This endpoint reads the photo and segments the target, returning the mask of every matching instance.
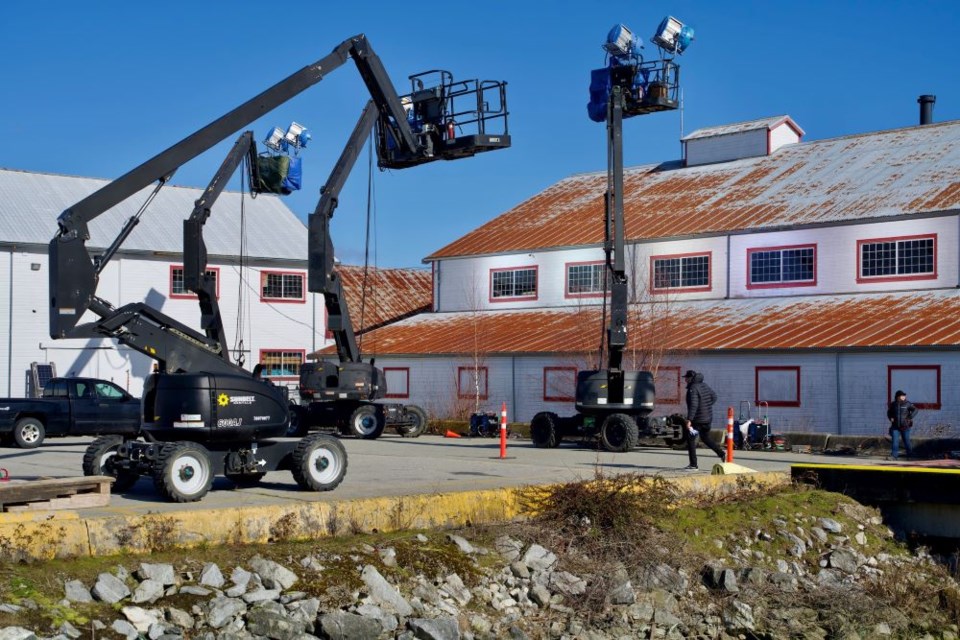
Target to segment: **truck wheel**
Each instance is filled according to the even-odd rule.
[[[199,444],[191,442],[174,442],[164,444],[152,468],[152,472],[155,488],[168,500],[176,502],[191,502],[200,500],[210,490],[213,475],[207,450]]]
[[[137,481],[140,476],[136,473],[114,469],[113,459],[117,454],[119,448],[123,442],[123,438],[116,436],[104,436],[96,439],[88,446],[83,457],[82,468],[85,476],[93,476],[98,475],[109,476],[115,479],[111,487],[111,493],[120,493],[132,487]]]
[[[292,454],[292,473],[295,480],[302,488],[317,491],[329,491],[335,489],[342,481],[345,476],[348,464],[346,451],[340,441],[333,437],[321,434],[315,434],[302,439]]]
[[[557,427],[557,415],[550,412],[540,412],[535,415],[530,424],[530,431],[531,439],[535,447],[540,448],[556,448],[562,440]]]
[[[298,405],[290,405],[289,420],[286,436],[300,438],[306,435],[309,429],[308,418],[308,411],[305,407]]]
[[[39,419],[33,418],[22,418],[16,424],[13,433],[13,438],[16,445],[23,449],[31,449],[39,447],[43,441],[45,436],[45,431],[43,423]]]
[[[428,420],[426,412],[420,407],[415,405],[406,405],[407,418],[410,423],[397,426],[397,431],[402,437],[409,438],[414,438],[418,437],[424,433],[428,425]]]
[[[630,416],[623,414],[612,414],[603,421],[600,433],[600,441],[605,450],[613,452],[628,452],[636,446],[638,437],[638,426]]]
[[[383,414],[373,405],[361,405],[350,415],[349,422],[350,432],[358,438],[367,439],[376,439],[383,433],[385,426],[385,420]]]

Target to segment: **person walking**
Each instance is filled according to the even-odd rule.
[[[683,469],[691,471],[698,469],[697,450],[697,436],[720,458],[721,462],[725,460],[725,455],[723,451],[710,437],[711,424],[713,419],[713,406],[717,398],[716,393],[705,383],[703,374],[689,369],[684,375],[684,379],[687,385],[686,397],[687,411],[686,422],[689,465]]]
[[[907,457],[912,457],[912,448],[909,434],[913,424],[913,419],[918,410],[915,405],[909,402],[905,392],[897,389],[893,400],[888,407],[887,416],[890,422],[889,432],[892,440],[891,451],[891,456],[895,461],[899,457],[899,439],[902,438]]]

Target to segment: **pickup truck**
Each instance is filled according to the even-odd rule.
[[[113,434],[134,437],[139,433],[141,421],[140,410],[140,401],[112,382],[89,378],[70,377],[66,378],[53,378],[46,383],[40,399],[20,398],[10,398],[0,399],[0,442],[11,442],[20,448],[29,449],[38,447],[46,437]]]

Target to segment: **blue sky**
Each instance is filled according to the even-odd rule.
[[[293,72],[322,57],[347,37],[365,32],[401,94],[408,88],[407,75],[430,69],[448,69],[459,79],[506,79],[513,148],[472,158],[374,175],[376,224],[371,254],[379,267],[421,266],[422,258],[570,174],[605,170],[605,131],[586,114],[590,70],[603,65],[602,43],[611,25],[624,22],[646,41],[664,15],[673,15],[696,29],[696,41],[680,61],[684,97],[683,130],[789,113],[806,132],[805,141],[914,125],[918,119],[917,95],[936,94],[935,121],[960,119],[960,51],[954,41],[960,26],[960,3],[955,1],[635,2],[509,1],[424,3],[351,2],[255,3],[169,0],[165,2],[6,0],[0,8],[0,105],[0,167],[111,179],[119,176]],[[350,63],[251,126],[259,142],[271,127],[295,120],[311,128],[313,142],[304,155],[305,189],[285,201],[305,221],[368,96],[354,66]],[[676,112],[631,119],[623,127],[627,166],[680,158],[681,116]],[[333,223],[333,238],[340,259],[353,264],[363,262],[368,175],[365,156],[359,161],[343,193]],[[174,184],[205,187],[236,136],[179,169]]]

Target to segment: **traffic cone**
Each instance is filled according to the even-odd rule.
[[[463,437],[459,434],[449,429],[446,432],[444,437],[449,438],[460,438]]]

